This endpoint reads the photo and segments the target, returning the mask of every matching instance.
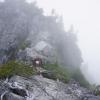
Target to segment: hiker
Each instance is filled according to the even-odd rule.
[[[44,71],[43,67],[43,63],[41,58],[34,58],[36,59],[32,60],[33,66],[34,66],[36,70],[39,75]]]

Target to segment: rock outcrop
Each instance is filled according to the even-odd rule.
[[[0,96],[1,96],[0,100],[100,100],[100,97],[98,96],[94,96],[90,91],[85,88],[81,87],[77,82],[73,81],[69,82],[71,83],[65,84],[61,82],[57,81],[56,81],[42,77],[43,76],[34,76],[30,78],[26,78],[18,76],[14,76],[12,77],[7,81],[8,80],[4,81],[2,79],[0,86]]]

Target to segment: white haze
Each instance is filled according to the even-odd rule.
[[[57,13],[63,16],[64,21],[65,29],[68,30],[72,24],[74,24],[73,25],[78,36],[78,40],[79,40],[78,44],[82,52],[82,55],[85,63],[86,63],[84,67],[82,67],[84,73],[90,81],[91,82],[95,83],[100,84],[100,76],[100,47],[99,42],[100,44],[100,0],[36,0],[38,4],[38,6],[43,8],[46,14],[50,14],[53,7],[55,9]],[[32,0],[28,0],[30,1]]]

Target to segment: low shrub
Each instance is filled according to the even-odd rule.
[[[100,85],[96,85],[98,86],[94,86],[94,90],[93,91],[94,95],[99,96],[100,96]]]
[[[1,65],[0,70],[0,78],[4,78],[9,77],[14,75],[18,75],[26,77],[28,77],[32,75],[36,74],[36,72],[33,68],[26,65],[26,64],[14,61],[11,61],[3,65]]]
[[[90,85],[88,81],[87,81],[79,68],[75,69],[71,74],[71,78],[75,80],[80,83],[81,86],[88,88],[90,88]]]
[[[45,69],[52,72],[54,74],[51,76],[54,76],[50,78],[52,79],[58,79],[63,82],[66,83],[70,80],[70,75],[66,68],[64,68],[60,66],[57,64],[45,64],[44,67]]]
[[[66,83],[70,81],[72,79],[77,80],[75,81],[79,82],[80,85],[87,88],[90,88],[90,84],[89,83],[85,78],[83,74],[81,72],[79,68],[78,68],[74,70],[70,70],[66,68],[62,67],[64,66],[60,66],[57,64],[45,64],[44,68],[49,71],[53,72],[53,76],[52,74],[53,77],[50,78],[54,79],[58,79],[61,80],[61,81]]]

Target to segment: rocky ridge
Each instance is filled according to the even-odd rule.
[[[100,100],[100,97],[99,96],[95,96],[87,89],[80,86],[79,83],[78,83],[73,80],[71,81],[67,84],[65,84],[59,81],[60,80],[55,81],[50,79],[45,78],[41,76],[35,75],[37,76],[33,76],[29,78],[27,78],[19,76],[14,76],[9,79],[10,80],[6,79],[5,81],[1,80],[0,83],[0,100]]]

